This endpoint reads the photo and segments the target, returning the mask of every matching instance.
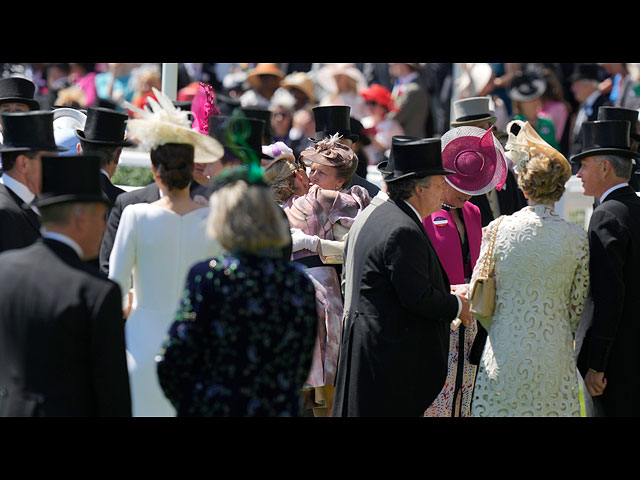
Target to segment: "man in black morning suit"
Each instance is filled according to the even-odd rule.
[[[43,153],[65,151],[66,147],[58,147],[55,143],[53,128],[53,113],[46,111],[32,111],[28,112],[1,113],[4,141],[0,148],[3,164],[3,173],[0,179],[0,252],[30,245],[40,237],[40,221],[37,209],[31,205],[36,195],[40,194],[41,184],[41,158]]]
[[[87,153],[101,156],[101,182],[103,190],[112,203],[124,190],[116,186],[110,181],[116,170],[123,148],[133,146],[133,142],[126,139],[126,122],[129,117],[125,114],[108,108],[98,107],[88,107],[87,116],[83,130],[76,129],[76,135],[79,141],[78,146],[78,153]]]
[[[472,322],[467,298],[451,294],[448,279],[422,225],[422,219],[440,208],[444,176],[451,172],[442,168],[441,144],[439,139],[417,139],[409,142],[403,137],[402,141],[393,140],[391,154],[394,160],[393,170],[384,177],[389,199],[376,207],[362,225],[353,249],[347,244],[346,249],[353,258],[349,260],[353,280],[350,309],[345,318],[338,366],[333,416],[421,416],[442,388],[446,377],[450,322],[459,317],[466,325]]]
[[[586,301],[580,331],[588,329],[579,349],[578,367],[584,379],[586,388],[592,398],[595,416],[638,416],[640,412],[640,377],[637,370],[637,339],[640,334],[639,312],[640,298],[637,293],[640,287],[638,275],[640,271],[640,199],[629,185],[633,159],[640,160],[640,155],[630,149],[630,122],[621,120],[605,120],[583,123],[583,148],[581,153],[570,158],[581,165],[577,175],[582,181],[585,195],[595,197],[599,202],[592,214],[588,229],[590,252],[589,268],[590,276],[590,290]]]
[[[97,255],[101,237],[105,227],[105,215],[109,201],[100,189],[98,156],[42,156],[43,184],[41,194],[36,202],[42,216],[43,236],[30,246],[0,253],[0,392],[0,416],[131,416],[131,401],[127,368],[120,287],[86,264],[87,260]]]

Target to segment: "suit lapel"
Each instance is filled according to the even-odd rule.
[[[431,252],[431,256],[434,257],[438,264],[444,281],[448,289],[451,283],[450,282],[445,270],[439,258],[435,249],[432,244],[430,239],[425,229],[423,224],[418,219],[415,213],[405,202],[401,200],[395,201],[392,199],[387,200],[396,205],[407,215],[412,219],[422,233],[428,246],[429,251]]]
[[[4,184],[0,184],[4,188],[8,194],[13,200],[18,208],[22,213],[28,223],[40,234],[40,221],[38,215],[28,206],[24,202],[19,196]]]

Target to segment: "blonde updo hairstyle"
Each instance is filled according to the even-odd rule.
[[[227,250],[236,249],[252,253],[267,249],[281,249],[290,242],[290,231],[282,210],[273,200],[270,188],[265,185],[252,185],[243,180],[239,180],[214,192],[210,198],[210,214],[208,218],[206,232],[209,237],[219,242],[221,246]]]
[[[283,203],[294,194],[294,174],[298,168],[295,164],[295,157],[291,154],[282,154],[276,158],[264,168],[264,172],[263,177],[265,181],[270,187],[272,191],[274,200],[277,202]]]
[[[557,202],[562,196],[565,190],[565,185],[571,176],[571,169],[567,161],[562,155],[556,156],[550,156],[543,153],[539,153],[531,158],[521,171],[518,177],[518,184],[520,188],[526,195],[531,200],[537,203],[551,204]]]
[[[520,128],[518,134],[509,133],[509,139],[505,147],[508,157],[514,164],[514,170],[517,174],[518,185],[530,201],[535,203],[552,204],[558,201],[562,196],[565,190],[565,185],[572,175],[571,167],[568,161],[559,151],[552,147],[542,139],[528,122],[513,122],[506,127],[509,132],[513,123],[517,123]]]

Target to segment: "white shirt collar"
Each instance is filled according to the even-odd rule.
[[[101,167],[100,172],[103,174],[109,179],[110,178],[108,172],[102,168]]]
[[[84,254],[80,246],[73,240],[69,237],[63,234],[56,232],[49,232],[43,227],[41,231],[43,237],[58,241],[67,245],[71,247],[78,255],[82,259]]]
[[[408,202],[403,200],[413,211],[420,222],[424,221],[423,220],[419,213],[415,208],[415,207]]]
[[[600,198],[600,203],[602,203],[607,196],[613,191],[624,187],[629,185],[625,182],[614,186],[605,191],[601,197]]]
[[[376,198],[377,197],[385,201],[387,201],[389,198],[388,194],[383,191],[384,190],[378,190],[380,191],[376,194]]]
[[[0,182],[1,182],[8,188],[14,192],[24,202],[29,206],[34,199],[36,195],[30,191],[28,187],[19,181],[15,179],[5,172],[0,178]]]

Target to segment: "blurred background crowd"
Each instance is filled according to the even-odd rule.
[[[497,118],[496,129],[499,133],[514,118],[527,120],[547,142],[569,156],[580,148],[579,130],[583,121],[596,119],[598,106],[612,105],[635,110],[640,109],[640,64],[626,63],[336,63],[178,63],[176,101],[188,104],[196,93],[199,81],[212,85],[216,95],[216,103],[224,113],[238,106],[270,110],[270,135],[274,141],[282,141],[298,153],[308,146],[314,131],[312,108],[317,105],[348,104],[362,140],[358,155],[371,165],[380,163],[393,135],[409,135],[423,137],[439,137],[450,128],[452,102],[463,97],[489,96]],[[123,110],[123,100],[142,108],[152,94],[152,87],[161,88],[163,66],[158,63],[0,63],[0,77],[25,76],[37,85],[36,97],[42,109],[61,106],[85,109],[90,106],[101,106]]]

